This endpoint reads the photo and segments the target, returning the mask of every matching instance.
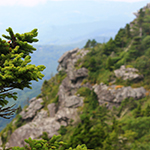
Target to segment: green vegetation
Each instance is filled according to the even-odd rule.
[[[32,64],[28,64],[31,62],[31,58],[30,53],[33,53],[36,49],[31,45],[29,43],[37,42],[39,40],[35,38],[37,35],[37,29],[35,29],[30,32],[22,34],[16,33],[18,34],[14,34],[13,30],[9,27],[6,31],[9,33],[9,37],[8,35],[1,35],[5,38],[10,41],[2,40],[0,37],[0,49],[1,47],[0,56],[0,106],[1,104],[0,117],[1,117],[9,119],[14,113],[17,110],[11,107],[15,106],[14,105],[4,108],[8,103],[8,99],[12,97],[15,101],[17,98],[17,94],[16,92],[12,92],[12,90],[17,88],[22,90],[26,87],[31,89],[31,81],[36,80],[34,81],[38,81],[38,79],[41,79],[45,76],[41,73],[45,68],[46,67],[42,65],[36,66]]]
[[[59,73],[52,77],[51,78],[51,79],[47,81],[47,80],[44,81],[41,89],[41,94],[37,96],[39,97],[43,97],[42,98],[44,102],[43,104],[45,109],[47,109],[47,105],[51,103],[57,103],[58,101],[58,97],[57,95],[59,87],[62,81],[66,76],[66,73],[64,72],[59,72]]]
[[[89,39],[84,48],[90,50],[88,54],[77,62],[76,66],[81,67],[86,67],[89,72],[88,78],[83,81],[83,83],[89,82],[92,84],[98,84],[102,82],[109,85],[116,84],[120,87],[126,86],[139,87],[143,86],[147,90],[146,97],[139,100],[136,100],[132,98],[127,98],[122,101],[119,107],[114,107],[111,109],[107,109],[107,102],[103,105],[99,107],[98,98],[94,91],[86,87],[80,87],[76,93],[84,98],[84,104],[77,109],[80,116],[80,121],[74,124],[72,119],[67,127],[62,126],[58,132],[62,135],[60,136],[55,136],[51,139],[49,139],[47,134],[43,132],[42,140],[35,140],[29,139],[24,141],[29,144],[23,148],[15,147],[11,149],[16,150],[26,150],[30,149],[35,150],[41,149],[46,150],[50,149],[71,150],[85,150],[89,149],[100,150],[146,150],[150,149],[150,108],[150,41],[149,43],[150,37],[150,10],[147,8],[145,12],[141,9],[139,13],[139,18],[136,18],[132,23],[132,27],[128,24],[123,28],[120,29],[114,39],[112,38],[106,43],[97,43],[90,41]],[[47,109],[47,105],[51,103],[58,103],[58,97],[57,95],[59,86],[66,75],[64,72],[60,72],[49,80],[45,80],[42,87],[42,93],[37,97],[42,97],[44,101],[43,104],[45,109]],[[137,82],[128,80],[124,81],[121,79],[115,77],[113,71],[122,65],[126,65],[126,67],[131,68],[135,67],[139,70],[139,74],[144,74],[144,79]],[[0,134],[4,146],[7,141],[9,136],[15,129],[23,124],[21,116],[17,115],[17,118],[6,127]]]
[[[150,85],[148,84],[150,81],[150,69],[146,69],[150,67],[150,41],[149,43],[150,36],[148,31],[147,26],[150,25],[150,10],[148,9],[147,8],[144,14],[141,9],[140,14],[140,16],[132,22],[133,26],[131,28],[129,24],[128,24],[123,28],[120,29],[114,39],[110,38],[110,40],[106,43],[101,44],[97,43],[94,47],[89,46],[90,51],[84,58],[84,59],[78,61],[76,65],[77,66],[84,67],[88,68],[89,72],[88,81],[92,83],[98,83],[102,82],[108,84],[112,80],[109,78],[113,76],[113,70],[116,69],[120,68],[121,65],[129,65],[134,67],[138,69],[144,76],[145,77],[143,81],[137,86],[145,86],[145,88],[150,89]],[[89,39],[85,46],[86,47],[87,43],[90,43]]]
[[[96,40],[94,38],[92,41],[89,39],[84,47],[84,48],[88,48],[96,46],[97,44]]]
[[[89,74],[88,78],[84,82],[89,82],[93,84],[102,82],[106,84],[112,84],[111,81],[116,80],[114,84],[125,86],[139,87],[142,86],[148,90],[147,97],[137,101],[131,98],[125,99],[118,108],[114,107],[112,110],[108,110],[105,106],[99,106],[96,95],[90,89],[83,87],[78,90],[77,93],[84,97],[84,105],[79,109],[81,122],[76,125],[70,125],[66,127],[62,127],[60,132],[62,135],[61,140],[69,144],[63,149],[71,147],[74,148],[80,144],[86,144],[88,149],[103,150],[119,150],[130,149],[134,150],[139,149],[143,150],[150,149],[149,143],[150,139],[149,122],[150,116],[150,74],[149,70],[150,66],[150,48],[149,40],[150,32],[148,32],[148,24],[150,27],[150,17],[148,17],[150,14],[150,10],[147,9],[145,13],[140,15],[144,19],[138,18],[132,22],[134,24],[131,31],[129,23],[124,28],[120,29],[114,39],[111,38],[108,42],[103,44],[97,43],[95,47],[87,46],[90,42],[89,39],[84,48],[88,48],[90,51],[85,57],[77,62],[76,66],[85,67],[89,70]],[[140,70],[138,72],[144,75],[144,79],[138,82],[130,81],[124,81],[120,79],[116,79],[113,72],[116,69],[120,68],[121,65],[126,65],[126,67],[132,68],[134,67]],[[138,24],[135,22],[138,21]]]

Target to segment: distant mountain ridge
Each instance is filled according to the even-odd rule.
[[[87,38],[94,39],[97,37],[99,37],[100,41],[97,42],[103,42],[102,38],[104,37],[107,39],[114,36],[117,32],[119,27],[122,25],[118,23],[120,22],[118,21],[114,22],[110,25],[109,21],[100,21],[98,22],[93,22],[78,24],[74,24],[62,26],[56,26],[44,27],[47,29],[46,31],[42,33],[42,35],[39,34],[40,39],[39,43],[41,44],[45,44],[49,43],[51,45],[66,45],[69,43],[78,43],[81,41],[86,41],[89,39]],[[50,36],[48,35],[56,35],[54,36]]]

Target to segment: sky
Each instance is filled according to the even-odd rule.
[[[112,30],[105,34],[108,35],[113,35],[120,27],[124,27],[126,23],[130,22],[136,17],[132,14],[150,2],[149,0],[0,0],[0,35],[6,34],[5,28],[12,27],[15,32],[23,33],[30,31],[35,28],[38,28],[39,34],[39,38],[42,43],[47,44],[51,41],[57,45],[63,37],[67,42],[67,38],[74,39],[82,36],[83,35],[89,35],[90,33],[94,35],[96,32],[100,35],[104,35],[107,30]]]
[[[101,2],[105,0],[32,0],[33,1],[29,0],[4,0],[6,1],[1,0],[0,2],[0,6],[8,6],[8,5],[12,6],[16,5],[20,6],[18,5],[22,6],[33,7],[37,5],[44,5],[49,1],[53,1],[57,2],[64,1],[92,1],[90,2],[94,1]],[[128,2],[130,3],[141,2],[145,0],[106,0],[107,1],[122,2]]]

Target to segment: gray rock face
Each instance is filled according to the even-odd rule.
[[[59,109],[66,107],[69,108],[75,108],[81,106],[82,106],[83,102],[83,98],[73,95],[76,94],[77,90],[83,86],[86,87],[91,88],[92,90],[92,86],[89,84],[84,84],[82,85],[82,82],[84,78],[80,80],[76,80],[78,81],[76,83],[72,83],[72,82],[67,76],[62,82],[62,83],[59,88],[58,94],[59,98]]]
[[[47,108],[48,108],[50,117],[54,117],[56,112],[56,104],[54,103],[52,103],[48,105]]]
[[[62,56],[58,61],[59,65],[57,69],[57,71],[61,71],[63,70],[67,72],[69,72],[68,69],[69,67],[69,71],[72,66],[74,69],[74,66],[78,59],[82,58],[90,51],[86,50],[77,48],[74,49],[69,51],[63,54]]]
[[[47,118],[48,116],[48,114],[46,110],[42,109],[38,112],[37,113],[32,121],[42,120],[43,118]]]
[[[13,132],[13,133],[10,138],[8,144],[7,142],[7,147],[18,146],[22,147],[23,146],[25,145],[24,139],[28,139],[30,136],[32,139],[36,139],[42,136],[43,132],[47,132],[50,139],[53,135],[57,135],[58,134],[57,132],[60,127],[60,123],[59,122],[54,119],[56,118],[45,118],[43,119],[42,119],[28,123],[19,128]]]
[[[28,139],[30,137],[33,139],[37,139],[41,137],[43,133],[43,132],[47,132],[50,139],[55,133],[55,135],[59,134],[56,132],[60,129],[61,125],[67,126],[73,118],[75,124],[78,120],[80,120],[79,116],[77,112],[77,107],[82,106],[83,104],[83,98],[75,95],[77,91],[77,89],[81,87],[81,84],[84,78],[88,77],[88,71],[86,68],[82,68],[78,70],[76,70],[74,66],[78,59],[83,57],[83,56],[87,54],[88,50],[79,49],[77,48],[65,53],[58,61],[59,63],[58,71],[64,70],[67,74],[67,76],[62,82],[59,88],[58,94],[59,98],[58,105],[57,107],[56,104],[52,103],[47,106],[48,110],[48,113],[47,111],[42,109],[42,104],[40,104],[44,101],[40,98],[38,99],[34,98],[30,100],[30,104],[26,110],[21,112],[20,115],[21,115],[23,120],[27,120],[29,122],[16,130],[15,130],[11,136],[7,144],[7,147],[15,146],[19,146],[21,147],[25,145],[24,139]],[[90,87],[92,90],[92,85],[88,84],[83,85],[84,86]]]
[[[89,52],[88,50],[80,49],[75,49],[73,50],[68,52],[63,55],[64,56],[60,58],[58,62],[60,63],[58,68],[63,68],[63,70],[65,70],[67,74],[67,77],[63,80],[61,85],[60,85],[58,94],[59,98],[59,108],[75,108],[81,106],[82,106],[83,102],[83,98],[78,97],[74,95],[80,87],[84,86],[92,88],[93,87],[89,84],[86,84],[82,85],[82,81],[88,76],[88,70],[85,68],[81,68],[77,70],[75,67],[75,62],[76,64],[77,60],[83,57]]]
[[[70,51],[65,52],[60,58],[58,61],[59,65],[57,69],[59,71],[68,69],[67,68],[68,62],[69,58],[70,60],[73,54],[78,52],[79,48],[76,48]]]
[[[31,103],[36,100],[36,97],[34,97],[28,101],[30,102],[28,103]]]
[[[65,107],[70,108],[72,107],[75,108],[83,105],[83,98],[73,95],[74,96],[67,96],[69,97],[65,99]]]
[[[63,108],[59,110],[55,116],[56,120],[60,122],[61,125],[67,126],[70,122],[71,119],[75,120],[74,121],[74,123],[79,120],[80,120],[79,115],[78,117],[77,109],[73,108]]]
[[[139,75],[138,73],[139,71],[137,69],[133,68],[127,68],[123,65],[120,67],[121,68],[114,71],[116,77],[118,78],[122,78],[124,80],[133,80],[137,81],[143,79],[143,75]]]
[[[68,72],[68,76],[71,81],[77,81],[78,79],[82,79],[87,77],[88,75],[88,70],[85,68],[81,68],[77,70],[72,70],[71,68]]]
[[[65,60],[68,60],[72,54],[77,53],[77,52],[79,49],[80,48],[76,48],[74,49],[66,52],[59,58],[58,62],[61,63]]]
[[[26,110],[21,112],[20,115],[21,115],[23,120],[32,120],[35,115],[36,115],[37,111],[41,109],[43,106],[41,103],[44,101],[40,98],[38,99],[34,99],[33,101],[33,98],[31,102],[30,100],[30,105],[29,106]]]
[[[56,132],[60,129],[61,125],[67,126],[72,118],[74,121],[75,122],[80,119],[78,115],[77,110],[76,108],[63,108],[58,110],[56,114],[55,113],[56,106],[53,102],[52,104],[49,104],[48,107],[50,114],[50,118],[48,115],[47,111],[42,109],[35,115],[33,120],[28,123],[27,123],[16,130],[14,131],[9,140],[6,146],[8,147],[19,146],[21,147],[25,145],[24,139],[28,139],[30,137],[33,139],[37,139],[41,137],[44,131],[48,133],[48,137],[50,138],[54,135],[58,135],[58,132]],[[69,105],[75,105],[79,104],[75,101],[76,103],[74,104],[74,102],[71,104]],[[75,96],[73,99],[75,98],[78,99]],[[30,106],[32,103],[28,106],[30,107]]]
[[[142,98],[145,97],[146,90],[143,87],[137,88],[125,87],[115,85],[111,86],[108,86],[104,84],[99,84],[101,85],[97,85],[93,86],[94,92],[97,94],[99,103],[100,105],[105,104],[107,104],[110,109],[113,106],[117,106],[126,98],[131,98],[131,97],[137,100]]]
[[[96,85],[92,88],[94,88],[94,92],[97,94],[99,103],[100,105],[104,103],[105,102],[112,102],[115,97],[110,91],[109,91],[107,86],[103,84],[99,84],[101,85]]]
[[[89,83],[83,84],[83,80],[88,76],[88,70],[85,68],[76,69],[75,64],[77,61],[88,53],[88,50],[80,49],[77,48],[72,50],[65,53],[58,61],[59,62],[58,71],[64,70],[67,74],[67,76],[62,82],[60,86],[57,94],[59,97],[58,103],[57,105],[53,103],[47,106],[48,111],[44,110],[42,104],[40,104],[44,101],[40,98],[38,99],[34,98],[29,101],[30,104],[27,109],[22,111],[20,114],[23,120],[29,122],[20,127],[13,132],[7,144],[7,147],[18,146],[23,147],[25,144],[24,139],[28,139],[30,137],[33,139],[37,139],[42,136],[43,132],[47,132],[50,139],[53,135],[57,135],[61,125],[67,126],[73,118],[74,122],[72,123],[77,123],[80,119],[78,113],[78,107],[83,105],[83,99],[80,95],[76,95],[77,90],[82,87],[87,87],[92,90],[93,88],[98,97],[98,100],[100,105],[107,103],[107,107],[110,108],[115,105],[116,107],[120,104],[123,99],[132,97],[135,99],[139,99],[145,96],[145,92],[146,92],[144,88],[138,88],[134,89],[130,87],[119,87],[115,85],[111,86],[108,86],[104,84],[96,85],[93,86]],[[122,66],[120,70],[115,70],[116,76],[125,79],[131,79],[140,78],[137,75],[138,70],[131,68],[126,68]]]

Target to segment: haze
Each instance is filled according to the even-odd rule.
[[[0,0],[0,27],[1,35],[6,33],[5,28],[12,27],[15,32],[21,33],[30,31],[35,28],[38,28],[39,34],[38,39],[39,37],[39,44],[64,44],[76,42],[82,40],[86,38],[103,37],[101,36],[109,37],[114,36],[120,28],[125,26],[125,24],[133,20],[136,17],[132,14],[145,5],[150,1],[146,0],[101,0],[4,0],[6,1]]]

